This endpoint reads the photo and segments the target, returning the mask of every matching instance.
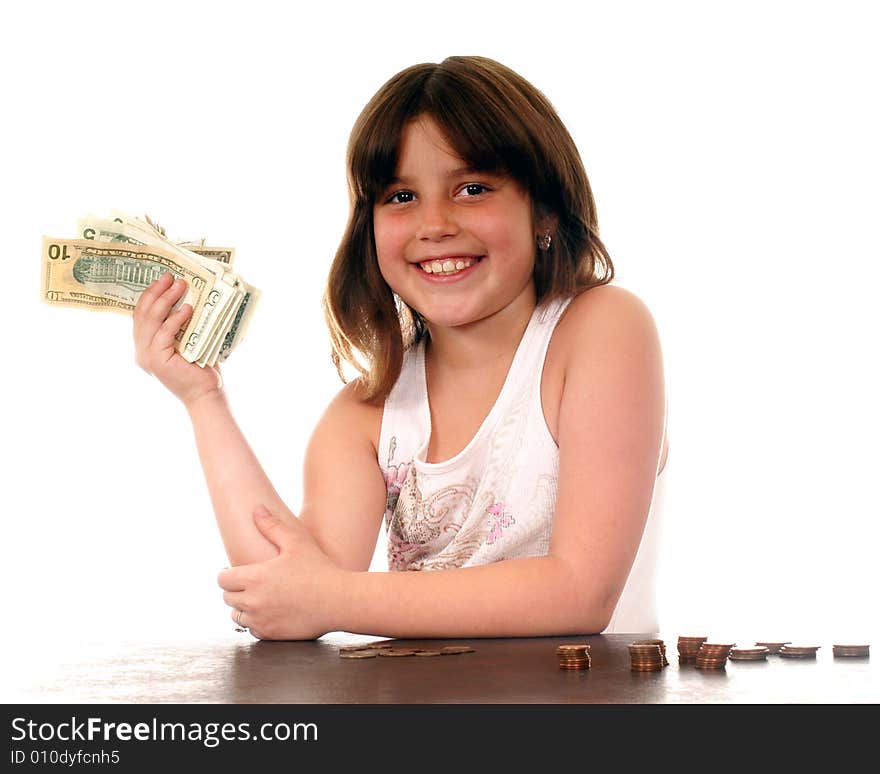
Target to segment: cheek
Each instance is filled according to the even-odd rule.
[[[407,239],[400,226],[387,219],[374,220],[374,238],[380,265],[385,261],[393,260],[395,257],[399,258],[406,244]]]
[[[486,233],[485,238],[510,260],[519,263],[533,264],[535,257],[536,244],[529,223],[519,220],[515,220],[504,223],[497,223],[490,233]]]

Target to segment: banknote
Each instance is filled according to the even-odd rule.
[[[114,209],[108,218],[88,215],[78,220],[76,238],[42,237],[41,300],[48,304],[131,314],[142,292],[156,279],[167,272],[186,281],[187,289],[175,308],[187,302],[193,306],[193,314],[176,335],[177,349],[186,360],[205,366],[225,360],[244,337],[259,299],[259,291],[230,270],[235,249],[227,247],[212,247],[204,244],[171,242],[162,228],[146,217],[142,219]]]

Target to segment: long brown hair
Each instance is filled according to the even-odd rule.
[[[333,363],[344,382],[343,363],[348,362],[361,373],[363,399],[377,401],[385,399],[398,377],[405,349],[427,335],[422,317],[393,293],[379,272],[373,229],[373,206],[396,172],[403,129],[411,120],[423,115],[434,119],[451,146],[473,169],[506,173],[529,193],[535,218],[550,217],[554,223],[550,251],[538,253],[533,274],[538,304],[612,281],[614,274],[612,260],[599,238],[596,207],[582,160],[571,136],[547,98],[520,75],[492,59],[474,56],[455,56],[438,63],[417,64],[401,71],[385,83],[367,104],[353,126],[347,150],[348,183],[351,207],[348,224],[332,265],[322,303],[331,338]]]

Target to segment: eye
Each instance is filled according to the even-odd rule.
[[[397,191],[385,199],[386,203],[397,204],[404,204],[413,201],[414,195],[411,191],[407,191]]]
[[[478,183],[470,183],[461,188],[459,192],[469,197],[477,196],[484,193],[489,190],[485,185]]]

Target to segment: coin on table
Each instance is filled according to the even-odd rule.
[[[345,652],[354,652],[368,650],[376,650],[379,646],[368,644],[358,644],[356,645],[347,645],[339,646],[338,650],[340,653]]]
[[[378,655],[386,657],[396,657],[413,656],[420,650],[415,648],[388,648],[386,649],[382,649],[378,651]]]
[[[359,650],[340,651],[339,655],[340,658],[353,659],[375,658],[381,651],[368,649],[357,649]]]
[[[783,646],[791,644],[790,641],[776,642],[768,642],[755,642],[755,646],[762,646],[768,648],[769,653],[773,654],[777,654]]]
[[[754,647],[738,647],[731,648],[729,655],[729,659],[734,661],[765,660],[770,650],[765,646],[756,646]]]
[[[840,656],[845,657],[868,657],[870,652],[869,650],[870,646],[867,644],[860,645],[854,644],[847,645],[843,644],[833,644],[832,649],[833,655],[836,657]]]
[[[785,657],[808,658],[815,658],[817,650],[821,647],[817,645],[795,645],[787,644],[779,649],[779,655]]]
[[[441,654],[445,655],[464,654],[462,653],[474,652],[475,649],[469,646],[463,645],[451,645],[449,646],[445,646],[441,648]]]
[[[439,650],[427,649],[425,650],[420,650],[416,651],[413,655],[423,657],[439,656],[444,654]]]

